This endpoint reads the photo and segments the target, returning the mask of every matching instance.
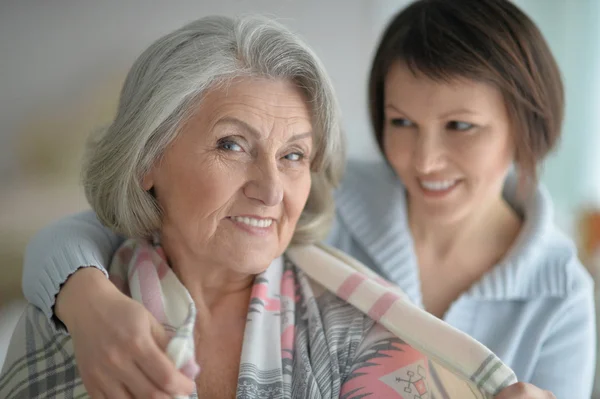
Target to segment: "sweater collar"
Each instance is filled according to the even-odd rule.
[[[350,163],[342,187],[336,193],[336,203],[339,215],[355,240],[374,261],[383,276],[402,287],[413,302],[421,306],[422,302],[420,288],[419,273],[413,240],[408,226],[406,196],[404,187],[387,164]],[[517,194],[518,179],[515,173],[509,173],[504,186],[503,195],[507,201],[524,219],[521,231],[514,244],[503,259],[468,290],[464,296],[490,300],[523,299],[544,296],[562,296],[567,289],[564,276],[564,266],[566,261],[576,256],[573,244],[554,227],[552,205],[549,194],[543,186],[538,185],[525,202],[519,202]]]

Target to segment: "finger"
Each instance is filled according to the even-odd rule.
[[[122,382],[123,384],[131,395],[136,398],[170,399],[172,395],[170,395],[151,381],[137,365],[132,363],[122,374]]]
[[[103,384],[104,387],[103,392],[103,396],[108,399],[108,398],[113,399],[135,399],[131,395],[123,385],[119,383],[114,382],[110,384]]]
[[[168,345],[170,338],[165,329],[156,319],[151,319],[151,334],[161,350],[165,351]]]
[[[493,398],[496,399],[517,399],[522,397],[521,395],[523,391],[523,386],[522,388],[521,383],[517,383],[503,389],[498,395]]]
[[[102,390],[102,385],[98,383],[99,379],[97,374],[89,375],[85,373],[80,372],[80,376],[85,389],[87,393],[91,399],[108,399],[105,395]]]
[[[195,391],[195,383],[193,379],[196,375],[190,378],[177,369],[165,352],[170,341],[170,338],[165,329],[156,319],[151,319],[151,333],[155,340],[155,344],[146,350],[140,358],[142,362],[140,365],[149,378],[164,391],[173,394],[189,394]],[[196,374],[200,370],[194,370]]]
[[[102,393],[101,391],[95,389],[93,390],[87,390],[87,388],[86,387],[87,393],[91,399],[105,399],[105,397]]]
[[[178,370],[173,363],[159,347],[155,346],[146,351],[136,364],[144,373],[160,390],[173,395],[183,395],[192,393],[195,388],[195,384],[193,380],[187,377]]]

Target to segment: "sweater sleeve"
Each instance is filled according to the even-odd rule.
[[[53,322],[57,321],[53,316],[53,308],[56,296],[64,282],[76,271],[82,267],[95,267],[107,275],[107,268],[114,252],[124,239],[102,225],[93,211],[87,211],[63,218],[47,226],[40,231],[31,239],[26,248],[24,259],[22,288],[25,296],[28,301],[42,310],[45,315]]]
[[[579,398],[591,398],[596,358],[596,333],[593,284],[587,274],[582,282],[572,294],[568,296],[561,310],[556,317],[556,321],[547,338],[543,343],[538,361],[530,382],[539,387],[551,391],[558,399]]]

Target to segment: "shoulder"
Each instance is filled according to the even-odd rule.
[[[361,341],[374,323],[368,316],[321,285],[320,283],[300,272],[306,280],[310,288],[310,294],[307,296],[314,296],[316,308],[315,309],[321,317],[324,330],[337,330],[337,333],[344,331],[345,335],[355,341]],[[307,295],[307,290],[303,290],[303,295]],[[307,309],[308,313],[311,313],[311,309]]]
[[[364,161],[352,160],[347,163],[346,171],[339,192],[343,193],[353,188],[366,190],[359,190],[365,192],[370,192],[375,195],[383,193],[393,193],[398,191],[399,181],[390,166],[386,163],[382,161]]]
[[[575,296],[585,295],[592,296],[594,283],[590,274],[579,259],[576,246],[573,240],[552,223],[541,233],[539,238],[529,250],[529,256],[524,258],[530,261],[529,268],[528,288],[529,292],[539,297],[567,298]]]
[[[398,229],[403,229],[403,222],[405,218],[406,208],[405,189],[387,163],[379,162],[365,162],[353,161],[348,163],[346,173],[340,187],[335,193],[336,210],[338,219],[346,225],[354,237],[365,242],[361,243],[368,248],[370,244],[368,237],[373,236],[373,239],[386,235],[388,231],[394,235]]]
[[[551,227],[534,240],[528,242],[519,239],[515,245],[503,261],[499,264],[477,284],[469,291],[472,295],[486,299],[495,299],[537,301],[545,299],[549,302],[559,303],[573,296],[593,296],[593,279],[577,257],[577,253],[574,242],[555,227]]]
[[[352,279],[363,271],[368,271],[368,269],[339,251],[321,244],[288,248],[286,252],[286,259],[287,267],[293,267],[295,273],[300,294],[303,298],[303,308],[300,312],[305,313],[307,317],[320,319],[325,330],[331,328],[353,335],[353,340],[360,340],[371,327],[373,323],[366,314],[350,304],[344,298],[343,292],[347,291],[348,280],[354,282],[353,286],[358,286],[367,276],[360,279]]]
[[[544,255],[541,259],[543,264],[548,268],[552,270],[556,270],[557,275],[556,282],[560,284],[562,293],[567,296],[577,294],[583,291],[592,293],[594,284],[591,275],[578,258],[577,249],[573,241],[555,226],[547,237],[545,248],[543,251]]]
[[[525,300],[532,300],[544,298],[563,298],[581,294],[592,295],[593,285],[591,277],[578,258],[577,249],[574,241],[558,228],[555,222],[553,206],[550,195],[541,183],[525,201],[518,201],[516,180],[515,176],[509,176],[504,188],[504,196],[508,203],[524,218],[521,230],[512,247],[506,255],[475,289],[478,293],[497,298]]]

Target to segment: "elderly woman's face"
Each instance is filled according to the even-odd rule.
[[[293,83],[285,81],[246,78],[210,91],[202,100],[197,111],[185,125],[177,138],[143,182],[145,189],[153,187],[163,212],[162,234],[165,247],[173,261],[180,259],[208,261],[242,273],[259,273],[286,250],[309,194],[311,184],[310,161],[313,144],[311,119],[304,95]]]

